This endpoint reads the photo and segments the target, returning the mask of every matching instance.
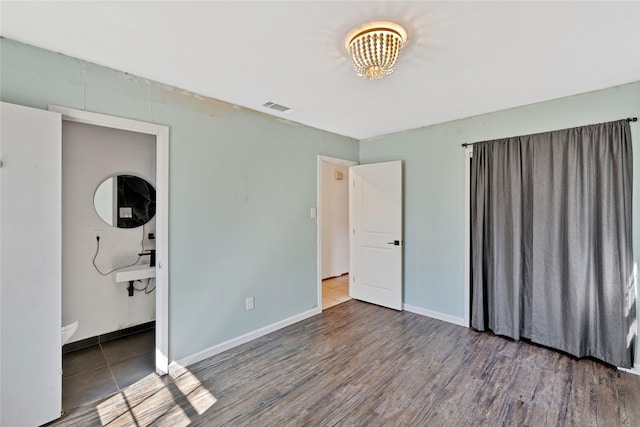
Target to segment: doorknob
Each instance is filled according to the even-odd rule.
[[[387,242],[387,244],[398,246],[400,245],[400,241],[399,240],[395,240],[392,242]]]

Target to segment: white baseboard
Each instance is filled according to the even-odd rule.
[[[449,315],[442,313],[437,312],[423,308],[406,304],[403,304],[403,309],[407,311],[425,316],[450,323],[451,323],[465,327],[469,327],[465,323],[463,318]]]
[[[180,359],[176,361],[172,361],[169,366],[169,372],[172,376],[177,373],[183,368],[230,349],[270,333],[311,317],[322,312],[321,308],[319,307],[308,311],[301,313],[280,321],[224,342]]]
[[[617,369],[621,371],[636,375],[640,376],[640,366],[636,363],[633,368],[624,368],[618,367]]]

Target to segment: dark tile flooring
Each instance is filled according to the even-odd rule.
[[[87,403],[101,399],[117,392],[155,372],[155,329],[150,329],[122,337],[63,354],[63,411],[67,411]]]

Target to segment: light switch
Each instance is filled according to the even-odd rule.
[[[316,208],[314,207],[310,209],[310,218],[316,218],[317,214]]]

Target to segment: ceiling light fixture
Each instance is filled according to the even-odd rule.
[[[355,28],[347,34],[344,44],[352,59],[353,67],[358,76],[370,79],[380,79],[394,71],[400,50],[407,41],[407,32],[403,27],[395,23],[387,21],[373,21]]]

